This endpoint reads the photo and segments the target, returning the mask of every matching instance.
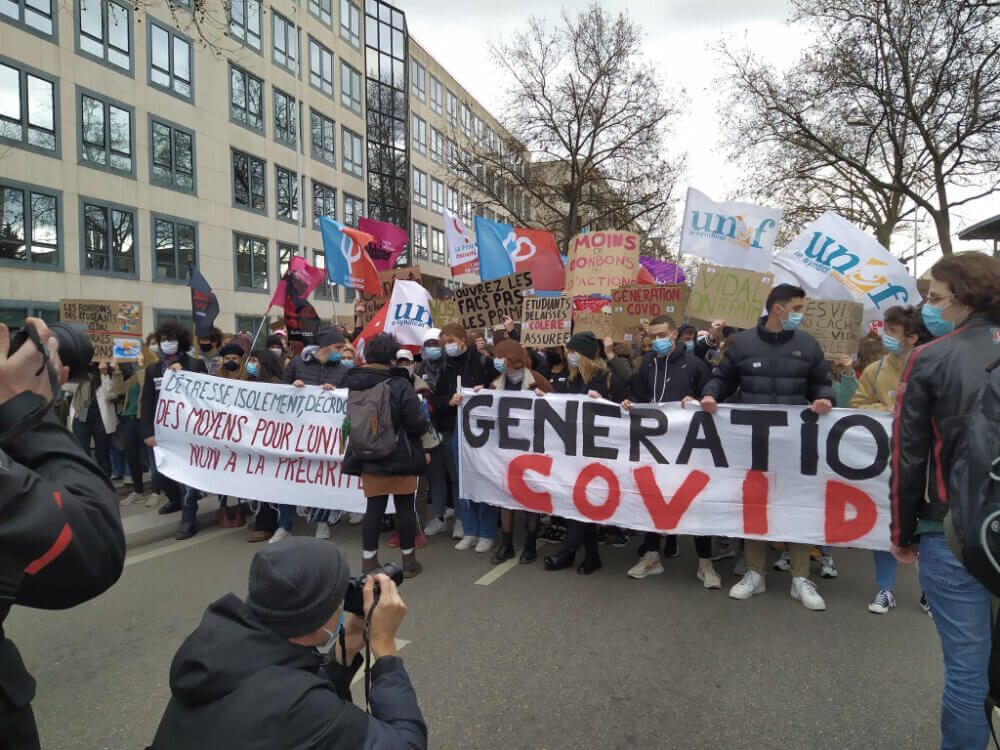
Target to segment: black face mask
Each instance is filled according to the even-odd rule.
[[[231,372],[239,369],[239,363],[232,361],[228,361],[224,363],[224,367]]]
[[[133,369],[131,365],[126,364],[122,364],[118,366],[124,380],[127,380],[131,378],[133,374]]]
[[[545,356],[547,361],[550,366],[553,366],[562,363],[562,357],[560,353],[556,352],[546,352]]]
[[[211,351],[215,348],[215,345],[211,343],[208,344],[202,343],[199,346],[202,353],[207,353]]]

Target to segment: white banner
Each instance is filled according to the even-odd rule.
[[[875,239],[834,212],[826,212],[796,237],[773,258],[773,269],[776,283],[788,282],[802,286],[811,298],[857,301],[865,305],[863,333],[867,333],[869,322],[882,320],[885,310],[893,306],[918,304],[921,298],[915,281],[904,265]]]
[[[713,416],[692,405],[636,405],[628,413],[612,402],[584,397],[464,390],[460,421],[460,496],[504,507],[556,514],[563,517],[642,530],[697,535],[716,535],[888,550],[890,545],[888,482],[892,414],[839,409],[819,418],[805,407],[721,405]]]
[[[479,263],[478,246],[460,219],[449,212],[446,207],[443,214],[444,218],[445,232],[449,255],[449,264],[452,270],[452,276],[463,274],[474,274],[479,272]]]
[[[185,371],[168,370],[162,382],[155,414],[156,460],[157,470],[183,484],[208,492],[261,501],[361,512],[367,509],[360,478],[341,474],[341,427],[346,411],[347,391],[234,381]]]
[[[771,256],[783,211],[741,202],[714,202],[703,193],[693,188],[688,188],[680,242],[680,253],[693,255],[726,267],[757,271],[768,271],[771,261]]]

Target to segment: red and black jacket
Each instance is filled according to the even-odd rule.
[[[894,421],[890,487],[892,511],[891,534],[893,543],[900,547],[914,544],[918,520],[942,521],[948,512],[948,485],[956,444],[967,424],[974,400],[986,377],[986,368],[1000,357],[1000,323],[984,315],[973,315],[964,325],[953,332],[915,350],[909,357],[897,392],[896,417]]]

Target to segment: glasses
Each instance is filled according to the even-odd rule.
[[[936,306],[938,303],[948,301],[954,296],[952,295],[927,295],[925,298],[925,302],[929,303]]]

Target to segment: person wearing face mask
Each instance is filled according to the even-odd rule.
[[[222,345],[222,331],[214,326],[208,336],[199,336],[197,340],[197,347],[198,351],[197,356],[205,362],[209,374],[216,375],[221,363],[220,349]]]
[[[281,383],[283,371],[278,355],[268,349],[254,349],[246,361],[245,367],[248,381],[253,382],[274,384]],[[270,539],[277,528],[278,518],[278,505],[266,502],[250,503],[255,516],[254,529],[248,535],[247,541],[251,543],[264,542]]]
[[[270,334],[266,340],[266,348],[277,357],[283,368],[286,367],[290,359],[287,351],[286,342],[283,336],[279,334]]]
[[[771,290],[766,302],[767,315],[761,319],[756,328],[740,332],[727,346],[722,360],[713,371],[712,378],[705,387],[701,405],[704,412],[715,413],[718,402],[734,397],[746,404],[810,405],[813,412],[822,415],[831,412],[834,397],[829,370],[822,348],[812,336],[798,329],[806,307],[806,295],[804,289],[788,284],[779,284]],[[794,543],[789,545],[792,579],[790,596],[811,610],[824,610],[826,605],[809,576],[811,545]],[[768,545],[766,541],[746,539],[744,546],[747,573],[729,591],[730,598],[744,600],[765,592],[764,578]]]
[[[451,494],[452,488],[457,488],[457,475],[450,440],[439,434],[439,443],[428,451],[430,455],[427,478],[431,502],[432,516],[423,529],[424,536],[432,536],[448,529],[448,521],[455,517],[455,510],[447,506],[450,498],[454,504],[456,496]],[[441,330],[437,328],[430,328],[424,334],[421,360],[416,367],[416,376],[422,379],[426,385],[425,406],[429,406],[433,394],[447,361],[440,341]]]
[[[428,328],[423,337],[422,357],[416,368],[416,374],[424,380],[432,391],[435,389],[438,380],[446,362],[442,345],[440,340],[441,332],[440,328]]]
[[[986,369],[1000,358],[1000,260],[981,253],[967,252],[944,257],[931,268],[931,281],[921,313],[924,324],[937,339],[911,352],[896,392],[890,482],[892,555],[901,563],[914,563],[919,555],[919,576],[942,646],[945,675],[941,709],[942,748],[981,748],[988,742],[990,732],[983,706],[989,689],[988,671],[991,649],[991,596],[954,555],[943,531],[949,522],[950,479],[956,443],[965,429],[978,392],[987,377]]]
[[[395,637],[407,609],[394,582],[383,573],[367,579],[363,592],[364,612],[370,615],[369,639],[372,653],[371,716],[351,702],[350,681],[362,663],[363,617],[343,611],[351,573],[346,558],[335,545],[297,537],[283,545],[266,547],[257,552],[250,566],[248,592],[245,602],[231,592],[209,605],[196,629],[187,637],[172,660],[170,672],[171,697],[152,743],[151,750],[213,750],[232,747],[247,750],[299,750],[306,748],[336,750],[425,750],[428,732],[414,690],[395,645]],[[377,581],[381,594],[375,603],[374,587]]]
[[[346,368],[349,369],[358,364],[356,351],[353,345],[349,343],[345,343],[344,347],[341,354],[341,365]]]
[[[223,379],[244,380],[248,377],[243,363],[246,352],[241,343],[235,340],[227,344],[218,350],[219,364],[215,374]]]

